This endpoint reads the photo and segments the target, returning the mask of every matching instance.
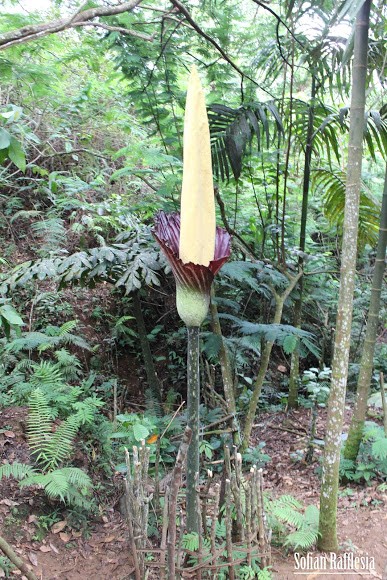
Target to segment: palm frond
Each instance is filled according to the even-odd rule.
[[[208,111],[211,139],[211,144],[213,155],[213,163],[215,175],[223,181],[229,180],[231,171],[236,180],[240,177],[242,169],[242,162],[247,146],[251,144],[255,137],[259,152],[264,146],[269,147],[270,142],[283,133],[283,127],[281,118],[274,102],[266,103],[255,103],[235,109],[219,104],[210,105]]]
[[[321,193],[323,202],[325,215],[331,224],[342,227],[344,218],[346,182],[346,176],[344,172],[336,167],[334,171],[324,168],[320,168],[315,170],[312,174],[312,183],[315,192]],[[373,246],[377,243],[380,215],[380,207],[369,192],[363,182],[360,197],[359,220],[359,245],[363,246],[368,243]]]

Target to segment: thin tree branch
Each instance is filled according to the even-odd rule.
[[[14,45],[22,44],[45,36],[51,34],[56,33],[75,26],[101,16],[109,16],[123,13],[132,10],[142,2],[142,0],[133,0],[130,2],[125,2],[116,6],[101,6],[94,8],[79,11],[67,18],[59,19],[49,22],[28,26],[5,33],[0,36],[0,50],[4,50]]]
[[[242,71],[239,67],[228,55],[216,41],[201,28],[194,20],[189,12],[183,4],[181,4],[179,0],[170,0],[173,5],[178,9],[180,13],[184,15],[186,19],[195,31],[201,36],[214,46],[216,50],[220,53],[225,61],[229,63],[232,68],[241,75],[242,79],[245,78],[251,81],[254,85],[258,87],[269,95],[270,97],[275,98],[274,95],[260,85],[251,77]]]
[[[111,26],[98,22],[92,22],[88,21],[86,22],[75,23],[70,26],[72,27],[85,26],[83,27],[89,26],[101,28],[110,31],[115,32],[119,32],[123,34],[130,35],[143,40],[150,42],[154,40],[153,36],[146,35],[123,27],[115,26]]]
[[[271,14],[277,19],[278,23],[281,23],[286,29],[294,40],[304,49],[305,49],[305,47],[303,43],[295,36],[293,32],[277,13],[266,4],[263,3],[259,0],[252,0],[254,3],[266,10]]]
[[[226,230],[230,235],[239,240],[239,241],[243,246],[243,251],[247,253],[252,260],[252,261],[256,261],[256,257],[252,249],[238,233],[236,230],[231,227],[226,216],[225,205],[220,195],[218,187],[214,187],[214,191],[215,197],[219,207],[223,223]]]

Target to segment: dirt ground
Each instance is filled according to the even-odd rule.
[[[0,531],[13,546],[16,552],[30,564],[38,578],[45,580],[122,580],[129,579],[133,570],[125,525],[116,505],[105,505],[85,537],[64,519],[57,521],[40,538],[38,533],[43,501],[40,492],[27,488],[21,492],[16,481],[3,479],[0,483]],[[300,577],[310,580],[375,578],[387,580],[387,511],[387,493],[378,490],[378,483],[368,487],[351,485],[350,496],[344,487],[340,489],[338,518],[341,555],[348,554],[375,560],[375,568],[339,572],[327,570],[315,565],[318,553],[310,552],[314,568],[301,575],[302,569],[296,569],[295,555],[274,546],[272,567],[274,578],[284,580]],[[265,488],[274,496],[290,494],[299,499],[306,505],[312,504],[319,505],[319,480],[315,472],[318,465],[318,450],[313,464],[309,465],[294,460],[291,455],[304,447],[309,413],[303,409],[292,413],[263,414],[259,417],[254,432],[254,442],[266,441],[265,451],[273,460],[265,466],[264,473]],[[1,461],[28,461],[28,450],[24,435],[25,408],[9,408],[2,411],[0,427],[0,447]],[[318,422],[317,437],[323,437],[324,419],[323,415]],[[24,578],[16,570],[9,578]]]
[[[303,578],[310,580],[358,580],[362,578],[375,578],[387,580],[387,492],[378,491],[379,482],[367,487],[356,485],[347,485],[340,488],[338,500],[338,535],[340,551],[336,558],[336,566],[334,570],[334,555],[331,564],[330,555],[327,555],[326,570],[318,552],[310,552],[310,564],[317,567],[312,571],[301,575],[301,559],[274,547],[272,552],[274,577],[280,580]],[[305,506],[312,504],[318,506],[320,489],[319,479],[316,473],[317,459],[321,452],[315,451],[315,460],[310,466],[298,461],[292,461],[290,454],[303,449],[305,441],[305,429],[308,425],[308,417],[304,408],[289,414],[281,413],[274,415],[261,416],[254,435],[258,444],[260,438],[266,442],[265,452],[277,460],[268,463],[264,473],[266,489],[270,489],[274,495],[290,494],[302,501]],[[323,412],[317,422],[317,438],[323,439],[324,435],[325,416]],[[352,569],[344,563],[355,563],[355,556],[364,559],[364,568],[359,561],[361,569]],[[346,570],[339,571],[340,556]],[[350,420],[350,412],[347,408],[346,423]]]

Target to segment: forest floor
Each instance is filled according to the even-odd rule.
[[[59,514],[55,523],[50,522],[46,504],[40,492],[29,488],[20,490],[16,481],[3,479],[0,483],[0,530],[19,555],[29,562],[38,578],[53,580],[59,578],[63,580],[122,580],[131,578],[132,567],[125,523],[118,509],[118,505],[105,505],[85,535]],[[377,489],[377,483],[367,487],[352,485],[341,488],[339,495],[339,506],[338,517],[341,554],[351,554],[375,559],[375,568],[332,573],[328,574],[320,567],[302,576],[310,580],[376,578],[386,580],[384,571],[387,563],[387,494]],[[253,442],[266,441],[265,452],[273,458],[264,469],[265,488],[276,497],[283,494],[289,494],[302,501],[305,506],[319,503],[319,480],[315,472],[318,465],[318,450],[311,465],[293,459],[291,454],[304,449],[306,430],[309,423],[309,411],[301,409],[287,414],[283,412],[260,414],[253,436]],[[13,407],[2,411],[0,430],[0,461],[28,462],[29,455],[24,433],[26,407]],[[272,547],[272,568],[275,579],[284,580],[298,577],[294,553],[287,554],[283,549]],[[325,417],[320,416],[317,426],[317,437],[323,438],[324,423]],[[21,578],[22,574],[17,571],[10,574],[9,578]],[[0,571],[0,577],[5,577],[5,573]],[[311,557],[318,554],[310,552]]]

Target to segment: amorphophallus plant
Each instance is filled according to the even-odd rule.
[[[204,94],[196,67],[193,67],[189,78],[184,123],[183,157],[183,178],[180,215],[176,213],[170,214],[160,212],[156,215],[153,233],[170,263],[176,282],[176,300],[178,312],[187,327],[188,335],[187,376],[187,404],[188,424],[192,431],[192,439],[188,449],[187,460],[187,531],[199,533],[199,512],[197,502],[197,488],[199,473],[199,414],[200,392],[199,353],[199,329],[207,314],[210,300],[211,285],[216,274],[230,256],[230,236],[226,231],[216,226],[209,127]]]
[[[168,260],[174,275],[176,283],[176,302],[179,315],[188,327],[200,327],[207,314],[209,305],[211,288],[214,277],[228,258],[230,254],[230,235],[220,227],[214,227],[215,235],[215,242],[212,259],[205,265],[190,261],[186,262],[181,257],[179,241],[181,240],[181,219],[178,213],[167,214],[159,211],[155,219],[154,234]],[[196,239],[201,240],[205,235],[204,230],[197,230]]]

